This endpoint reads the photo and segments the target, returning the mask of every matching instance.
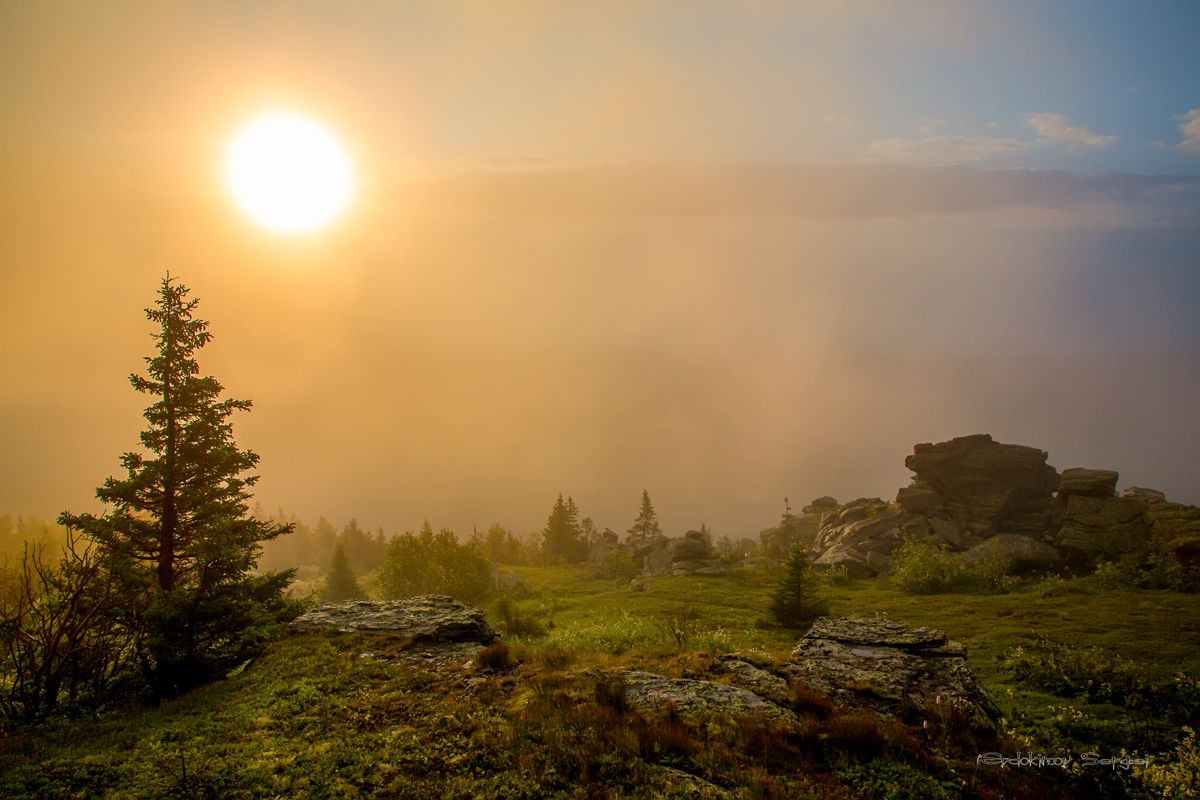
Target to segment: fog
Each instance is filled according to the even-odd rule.
[[[239,442],[261,453],[259,499],[267,509],[399,531],[430,522],[462,531],[500,521],[521,533],[541,526],[558,492],[569,493],[600,527],[628,528],[645,487],[671,535],[707,522],[718,534],[753,534],[814,495],[894,497],[912,444],[978,432],[1048,450],[1053,465],[1118,468],[1122,485],[1150,485],[1181,501],[1200,502],[1200,315],[1200,177],[1185,115],[1194,112],[1195,47],[1171,11],[1115,17],[1083,13],[1070,25],[1043,8],[984,8],[937,2],[627,4],[620,8],[534,3],[498,12],[476,4],[130,3],[119,6],[43,3],[0,5],[0,514],[94,509],[93,491],[137,442],[144,400],[127,383],[152,345],[143,311],[166,270],[190,285],[215,336],[199,363],[255,409],[234,422]],[[260,230],[238,212],[221,183],[221,156],[233,133],[253,115],[278,106],[314,116],[347,144],[358,186],[349,212],[322,233],[287,240]]]
[[[0,258],[37,267],[7,272],[0,325],[3,337],[0,437],[5,443],[0,509],[45,515],[93,507],[92,491],[136,442],[143,400],[126,383],[151,346],[142,312],[165,269],[191,286],[215,335],[200,365],[256,408],[235,422],[239,440],[261,454],[259,498],[268,509],[404,531],[426,519],[462,531],[498,521],[523,531],[539,528],[558,492],[570,493],[599,526],[628,528],[646,487],[670,534],[707,522],[719,533],[750,534],[774,522],[787,495],[795,506],[817,495],[890,497],[908,478],[902,462],[914,443],[978,432],[1048,450],[1053,465],[1118,468],[1122,485],[1151,485],[1180,501],[1200,501],[1200,429],[1194,424],[1200,379],[1195,180],[954,169],[649,164],[572,169],[511,166],[378,186],[340,227],[316,245],[283,247],[254,234],[204,194],[151,194],[98,178],[89,184],[33,172],[4,191],[39,198],[6,217]]]

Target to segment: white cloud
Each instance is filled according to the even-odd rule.
[[[1179,150],[1191,153],[1200,153],[1200,107],[1189,110],[1182,118],[1184,122],[1179,126],[1184,138],[1177,146]]]
[[[1067,144],[1071,148],[1084,145],[1101,148],[1110,146],[1118,141],[1118,137],[1100,134],[1080,126],[1072,125],[1070,120],[1066,115],[1050,112],[1039,112],[1025,115],[1022,122],[1034,131],[1040,139],[1051,142]]]
[[[868,156],[869,160],[928,165],[942,165],[978,162],[995,156],[1029,149],[1039,144],[1032,140],[986,136],[946,134],[907,139],[897,138],[878,140],[868,146]]]

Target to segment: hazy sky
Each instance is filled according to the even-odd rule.
[[[256,409],[235,422],[239,439],[262,455],[260,497],[269,508],[398,530],[419,525],[540,527],[558,491],[571,494],[599,525],[627,529],[645,487],[673,535],[706,521],[720,533],[753,533],[777,519],[784,497],[892,495],[909,478],[902,461],[914,443],[979,432],[1049,450],[1051,464],[1118,468],[1123,479],[1195,503],[1200,496],[1200,5],[1193,3],[513,3],[0,3],[0,511],[44,514],[93,508],[92,491],[136,442],[144,401],[126,383],[151,345],[142,312],[166,268],[191,285],[216,336],[200,363]],[[359,187],[349,211],[329,230],[291,239],[259,229],[235,208],[221,180],[223,152],[240,125],[270,107],[318,118],[347,144]]]

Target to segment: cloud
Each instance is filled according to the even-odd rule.
[[[868,145],[868,159],[893,163],[932,165],[947,165],[977,162],[996,156],[1029,149],[1036,146],[1037,142],[1014,138],[972,135],[943,134],[925,136],[918,138],[894,138],[878,140]]]
[[[957,166],[917,166],[890,164],[827,166],[796,164],[733,164],[689,165],[655,162],[641,162],[615,165],[544,169],[475,171],[423,181],[411,189],[434,205],[489,214],[534,217],[680,217],[779,216],[815,219],[859,219],[977,213],[1001,208],[1031,207],[1060,209],[1100,203],[1153,204],[1154,193],[1175,189],[1191,197],[1197,193],[1200,179],[1122,174],[1085,177],[1058,170],[990,170]],[[1008,147],[1029,146],[1021,140],[991,140],[978,147]],[[942,140],[985,137],[937,137]],[[940,142],[941,153],[951,145]]]
[[[1200,153],[1200,108],[1190,109],[1182,118],[1184,122],[1179,126],[1184,138],[1177,146],[1179,150],[1191,153]]]
[[[1025,115],[1023,122],[1025,126],[1033,129],[1039,138],[1050,142],[1067,144],[1071,148],[1081,145],[1103,148],[1113,145],[1118,141],[1118,137],[1099,134],[1080,126],[1072,125],[1070,120],[1066,115],[1050,112],[1039,112]]]

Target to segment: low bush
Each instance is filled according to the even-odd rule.
[[[475,658],[476,664],[480,669],[495,673],[505,672],[513,668],[516,664],[511,655],[508,645],[498,642],[483,648],[477,653]]]
[[[681,651],[686,647],[693,635],[699,631],[701,615],[697,609],[690,605],[682,605],[662,612],[654,618],[660,629],[674,644],[677,651]]]
[[[844,565],[837,565],[823,572],[820,579],[824,584],[831,586],[848,586],[852,582],[847,569]]]
[[[892,555],[893,571],[892,577],[893,583],[906,592],[917,594],[930,594],[948,591],[961,585],[966,577],[963,567],[958,557],[931,542],[910,538],[894,550]]]
[[[496,602],[495,608],[505,635],[510,637],[519,636],[534,638],[546,635],[546,626],[540,619],[523,613],[515,602],[507,598],[502,598]]]
[[[1001,551],[999,547],[992,545],[974,563],[962,566],[961,582],[995,593],[1007,593],[1017,585],[1018,579],[1011,575],[1013,564],[1012,559]]]

